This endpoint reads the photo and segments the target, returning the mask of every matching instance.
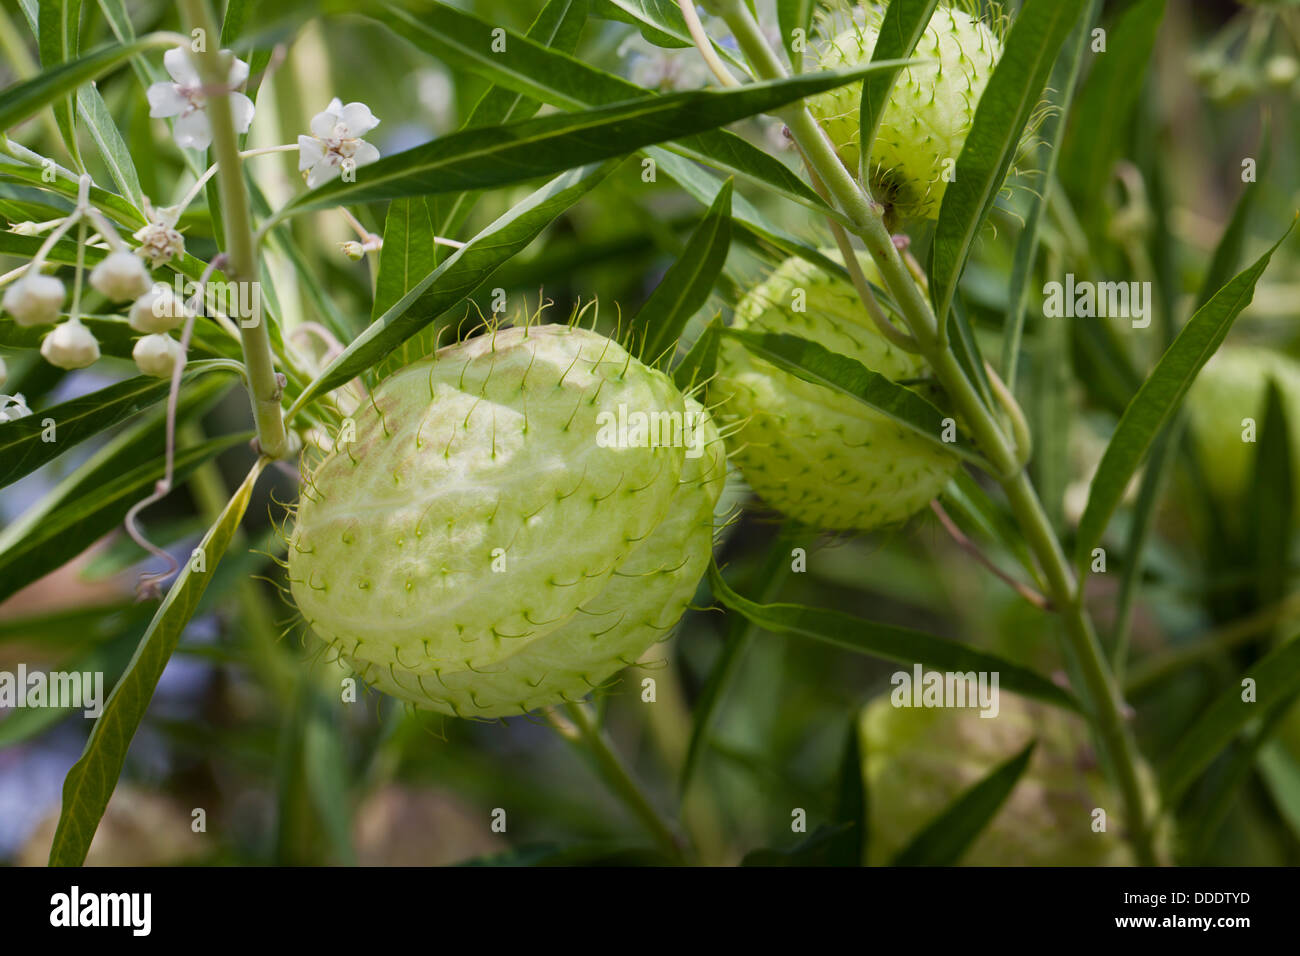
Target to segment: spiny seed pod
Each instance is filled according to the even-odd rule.
[[[1286,412],[1293,476],[1300,482],[1300,362],[1286,355],[1259,347],[1242,346],[1221,349],[1205,366],[1195,380],[1187,399],[1190,427],[1206,477],[1214,493],[1223,501],[1240,504],[1247,496],[1259,446],[1260,431],[1263,427],[1267,390],[1270,380],[1278,385]],[[1300,509],[1294,517],[1300,520]]]
[[[186,316],[185,306],[166,285],[159,283],[134,301],[129,311],[129,324],[133,330],[143,333],[161,333],[170,331],[179,326]]]
[[[719,400],[718,419],[738,429],[733,439],[734,457],[750,486],[769,506],[811,526],[839,530],[870,530],[905,520],[932,500],[948,482],[957,464],[956,457],[870,408],[825,386],[810,383],[759,358],[738,342],[724,339],[719,352],[717,376],[709,392]],[[872,324],[850,283],[793,257],[749,293],[736,310],[733,328],[799,336],[853,359],[894,381],[924,377],[923,360],[894,346]],[[866,254],[858,257],[869,280],[880,283],[874,263]],[[795,293],[801,293],[806,311],[794,311]],[[824,250],[829,257],[842,262],[837,251]]]
[[[944,6],[936,10],[912,55],[934,61],[900,71],[883,111],[866,167],[871,195],[886,208],[886,221],[891,227],[910,219],[937,218],[940,203],[972,124],[976,107],[1002,51],[1001,42],[991,27],[963,11]],[[859,123],[862,84],[851,84],[808,99],[808,108],[823,125],[846,167],[856,175],[860,167],[861,133]],[[864,23],[856,23],[835,37],[819,53],[820,70],[854,69],[870,63],[884,10],[873,6],[866,10]]]
[[[1037,737],[1038,742],[1028,767],[996,816],[959,860],[964,865],[1120,865],[1130,863],[1120,835],[1120,807],[1095,765],[1083,722],[1051,707],[999,691],[997,717],[982,717],[976,708],[938,707],[895,707],[888,694],[865,706],[859,720],[864,782],[869,798],[868,862],[877,865],[887,863],[957,798]],[[1095,809],[1106,811],[1106,830],[1094,831]]]
[[[90,279],[91,285],[99,292],[107,298],[114,301],[123,301],[135,299],[149,291],[151,286],[149,275],[141,259],[128,251],[112,252],[100,262],[91,272]]]
[[[80,369],[90,366],[100,358],[100,350],[96,337],[77,319],[71,319],[59,325],[51,332],[45,336],[40,348],[41,355],[51,364],[57,367],[69,370]]]
[[[449,347],[388,377],[355,415],[355,435],[343,433],[306,482],[289,544],[288,575],[296,603],[313,630],[371,685],[422,707],[461,717],[501,717],[581,698],[668,635],[695,592],[711,551],[714,506],[725,478],[725,455],[716,429],[701,407],[610,339],[580,328],[546,325],[492,332]]]
[[[145,335],[138,340],[133,349],[132,356],[141,373],[162,378],[170,378],[178,362],[183,367],[185,363],[185,354],[179,342],[164,333]]]
[[[16,324],[26,326],[56,323],[65,294],[63,283],[56,277],[37,274],[27,274],[13,283],[6,291],[3,298],[3,309],[13,317]]]

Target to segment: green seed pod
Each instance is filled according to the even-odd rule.
[[[716,429],[700,405],[606,337],[575,327],[547,325],[497,331],[451,346],[386,378],[355,417],[355,441],[341,441],[308,478],[290,541],[288,568],[293,597],[313,630],[370,684],[418,706],[458,716],[499,717],[579,699],[670,633],[696,589],[711,553],[713,509],[725,478],[725,458]]]
[[[1001,809],[961,858],[962,865],[1118,865],[1130,862],[1120,835],[1119,806],[1094,763],[1082,721],[1054,709],[1000,691],[998,716],[982,717],[978,708],[895,708],[888,695],[870,702],[859,717],[864,782],[869,798],[868,861],[874,865],[886,864],[958,797],[1035,738],[1039,740],[1029,765]],[[1094,832],[1094,810],[1103,809],[1107,815],[1105,832]]]
[[[1188,393],[1187,402],[1190,427],[1206,477],[1212,490],[1223,501],[1241,505],[1248,493],[1262,427],[1269,379],[1278,384],[1285,406],[1292,457],[1292,475],[1300,483],[1300,363],[1288,356],[1264,348],[1244,346],[1221,349],[1203,368]]]
[[[992,28],[964,11],[944,6],[937,9],[912,54],[934,62],[901,70],[883,111],[866,167],[872,197],[885,206],[887,223],[892,227],[905,220],[937,218],[941,200],[972,124],[976,107],[1001,54],[1002,44]],[[850,84],[808,99],[808,108],[823,125],[846,167],[856,175],[860,168],[861,133],[859,123],[862,84]],[[865,24],[856,22],[820,50],[818,68],[824,70],[852,69],[869,64],[883,16],[883,9],[873,6],[866,10]]]
[[[734,428],[734,457],[750,486],[769,506],[811,526],[837,530],[869,530],[905,520],[932,500],[948,482],[957,464],[956,457],[872,409],[825,386],[810,383],[759,358],[736,341],[724,340],[719,351],[717,376],[709,392],[719,400],[718,418]],[[850,283],[793,257],[747,295],[735,312],[734,328],[800,336],[851,358],[894,381],[924,377],[923,360],[894,346],[872,324]],[[864,254],[858,257],[869,280],[880,283],[874,262]],[[829,257],[842,262],[837,251],[824,250]],[[795,311],[800,298],[805,309]]]

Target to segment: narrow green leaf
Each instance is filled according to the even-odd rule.
[[[384,158],[358,171],[355,182],[337,180],[297,197],[277,214],[279,219],[301,210],[418,195],[426,195],[502,186],[625,155],[649,145],[680,139],[783,106],[801,98],[849,83],[885,66],[874,64],[859,70],[818,74],[757,83],[724,90],[711,89],[649,97],[568,113],[553,114],[508,125],[468,129]]]
[[[632,325],[634,339],[643,341],[640,353],[644,361],[667,367],[674,355],[678,340],[689,319],[703,306],[720,274],[730,249],[732,182],[727,180],[703,219],[694,230],[682,252],[634,318]]]
[[[1291,639],[1246,669],[1238,680],[1229,683],[1193,724],[1161,765],[1159,775],[1160,786],[1168,805],[1176,805],[1190,785],[1249,722],[1261,716],[1262,712],[1300,692],[1300,639]],[[1254,696],[1248,701],[1243,699],[1243,682],[1248,678],[1254,682]]]
[[[1255,566],[1252,578],[1258,607],[1270,607],[1286,598],[1291,574],[1291,553],[1294,542],[1293,521],[1296,505],[1292,471],[1293,454],[1287,418],[1286,401],[1276,379],[1270,379],[1255,457],[1247,522],[1246,554],[1254,556]]]
[[[955,167],[955,177],[944,192],[932,249],[931,290],[937,316],[946,316],[970,248],[996,197],[1019,148],[1024,129],[1038,101],[1058,52],[1078,17],[1084,0],[1027,0],[1013,22],[1001,57],[977,105],[971,128]]]
[[[77,110],[87,128],[90,132],[115,184],[124,196],[138,208],[143,208],[143,195],[137,172],[127,146],[93,81],[77,90]]]
[[[165,399],[171,382],[150,376],[138,376],[0,426],[0,488],[28,474],[85,440]],[[206,363],[195,363],[184,374],[188,382],[212,369]]]
[[[693,706],[691,732],[678,783],[679,796],[684,796],[688,791],[712,732],[716,715],[738,665],[761,629],[752,621],[737,615],[728,621],[725,642]],[[788,525],[778,530],[766,552],[747,579],[751,590],[765,603],[776,597],[791,571],[790,555],[791,529]]]
[[[1241,739],[1231,746],[1226,759],[1213,776],[1206,799],[1197,803],[1188,816],[1189,830],[1194,842],[1190,857],[1191,863],[1201,860],[1212,845],[1220,827],[1236,802],[1237,795],[1256,767],[1261,750],[1272,738],[1280,723],[1290,711],[1290,704],[1296,699],[1294,695],[1288,700],[1273,706],[1245,728]]]
[[[981,832],[996,816],[1026,770],[1037,742],[1027,744],[1018,754],[995,768],[984,778],[961,795],[908,843],[891,862],[896,866],[954,866]]]
[[[1069,134],[1064,138],[1064,153],[1060,160],[1061,179],[1089,224],[1098,225],[1104,204],[1098,201],[1126,142],[1129,125],[1143,87],[1165,5],[1165,0],[1136,0],[1124,8],[1106,30],[1107,52],[1092,56],[1092,67],[1080,91],[1071,117]]]
[[[195,572],[187,562],[142,637],[126,672],[113,689],[80,757],[64,779],[62,811],[48,859],[51,866],[76,866],[82,864],[124,764],[128,748],[162,674],[213,572],[238,528],[263,465],[259,459],[199,546],[207,557],[207,571]]]
[[[1038,189],[1030,194],[1023,227],[1017,240],[1013,262],[1000,362],[1007,388],[1014,394],[1021,342],[1027,310],[1029,286],[1037,258],[1040,227],[1049,192],[1055,186],[1055,172],[1060,151],[1060,144],[1071,108],[1086,45],[1104,0],[1091,0],[1084,15],[1076,25],[1074,34],[1054,66],[1047,97],[1053,108],[1044,118],[1037,134],[1041,141],[1039,155],[1045,157]]]
[[[366,11],[389,27],[395,34],[451,66],[477,73],[496,83],[565,110],[580,110],[620,103],[649,95],[649,91],[618,76],[597,69],[566,53],[505,30],[508,56],[492,53],[485,38],[500,24],[483,20],[442,3],[423,3],[414,11],[404,9],[393,3],[383,3],[376,11]],[[673,144],[674,151],[730,174],[753,180],[772,191],[822,214],[841,217],[789,167],[739,136],[721,129],[690,136]]]
[[[1296,837],[1300,837],[1300,765],[1280,741],[1270,740],[1260,748],[1256,765],[1279,813]]]
[[[1252,299],[1255,287],[1275,251],[1294,228],[1294,219],[1285,234],[1257,261],[1226,284],[1189,320],[1127,407],[1105,451],[1090,486],[1088,501],[1078,527],[1077,552],[1080,561],[1086,560],[1102,536],[1130,480],[1162,426],[1181,403],[1194,378],[1223,341],[1236,318]]]
[[[913,664],[947,672],[998,672],[1001,687],[1069,710],[1080,711],[1080,706],[1074,696],[1045,677],[1000,657],[921,631],[870,621],[836,611],[812,608],[793,604],[755,604],[735,593],[725,582],[715,564],[710,564],[709,577],[714,594],[721,603],[769,631],[809,637],[840,648],[900,663]]]
[[[60,194],[73,201],[77,198],[78,186],[76,181],[60,178],[52,182],[45,182],[42,168],[16,162],[4,156],[0,156],[0,180],[17,182]],[[119,224],[129,226],[133,230],[145,224],[144,215],[123,197],[96,186],[91,186],[89,193],[89,202]],[[8,100],[0,102],[0,114],[8,104]],[[39,244],[39,237],[14,237],[22,239],[36,238]]]
[[[565,53],[573,53],[586,20],[587,0],[549,0],[527,31],[527,38]],[[461,129],[495,125],[531,117],[541,108],[542,103],[511,88],[493,85],[480,98],[463,124]],[[436,201],[431,210],[436,234],[442,236],[455,235],[466,220],[479,194],[471,192],[463,192],[448,198],[444,197],[445,207]]]
[[[107,44],[79,58],[47,70],[29,80],[11,87],[0,102],[0,131],[7,131],[60,97],[70,96],[77,87],[104,74],[140,51],[149,48],[150,42],[138,41],[127,45]]]
[[[831,864],[845,866],[862,866],[866,864],[866,843],[868,827],[868,796],[865,790],[861,737],[856,718],[850,718],[841,755],[834,820],[850,827],[836,842],[831,854]]]
[[[1195,309],[1202,307],[1239,269],[1249,221],[1261,192],[1258,184],[1269,182],[1269,174],[1272,163],[1271,135],[1268,120],[1268,114],[1264,114],[1260,145],[1255,152],[1259,157],[1256,173],[1256,181],[1243,184],[1244,188],[1234,208],[1233,213],[1216,247],[1209,267],[1198,292]]]
[[[827,273],[850,281],[845,266],[820,252],[817,248],[794,236],[774,224],[743,195],[736,193],[732,197],[731,210],[733,225],[742,228],[758,246],[767,245],[788,256],[795,256],[818,266]],[[655,161],[658,170],[671,178],[698,202],[707,207],[714,202],[724,182],[691,161],[660,147],[648,147],[641,153]]]
[[[549,48],[570,54],[576,49],[585,22],[588,6],[586,0],[549,0],[527,31],[526,37]],[[521,120],[535,115],[542,105],[541,101],[521,94],[518,90],[503,86],[493,85],[478,100],[462,128],[494,125],[513,120]]]
[[[79,47],[81,0],[39,0],[38,27],[38,41],[42,71],[49,71],[76,58]],[[67,95],[58,98],[52,103],[56,122],[65,146],[78,166],[82,166],[79,146],[76,135],[73,91],[69,90]]]
[[[872,53],[872,60],[900,60],[910,57],[931,19],[939,0],[891,0],[883,18]],[[881,117],[900,68],[896,67],[864,79],[860,104],[860,123],[861,163],[864,167],[859,173],[863,181],[867,181],[865,168]]]
[[[794,71],[799,73],[802,67],[803,53],[811,41],[809,35],[815,0],[776,0],[776,8],[777,20],[782,42]],[[802,41],[796,50],[796,39],[801,37]]]
[[[613,168],[609,164],[571,170],[551,181],[497,219],[422,279],[331,362],[295,401],[289,413],[290,418],[314,397],[339,386],[367,370],[439,316],[468,296],[506,260],[527,246],[549,224],[601,181]]]
[[[740,342],[755,355],[806,381],[826,387],[857,400],[917,434],[941,449],[970,461],[988,470],[988,466],[976,451],[970,439],[959,433],[957,442],[943,442],[944,414],[920,394],[869,369],[853,359],[833,352],[812,341],[791,335],[726,329],[723,334]]]
[[[706,327],[689,351],[673,371],[674,381],[680,390],[688,392],[711,379],[715,373],[722,328],[720,317],[715,317]]]
[[[434,232],[426,200],[422,197],[394,199],[390,204],[386,218],[375,286],[372,321],[376,320],[411,290],[415,285],[435,268]]]

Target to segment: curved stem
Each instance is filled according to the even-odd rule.
[[[597,725],[587,706],[582,703],[569,703],[562,706],[567,722],[553,709],[547,713],[554,728],[571,743],[580,748],[591,758],[598,772],[611,789],[640,820],[656,841],[674,861],[683,862],[682,846],[672,829],[655,808],[615,751],[607,736]]]

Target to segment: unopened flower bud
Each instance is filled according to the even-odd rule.
[[[37,223],[30,221],[23,221],[12,225],[9,231],[17,235],[24,236],[33,236],[38,235]]]
[[[3,300],[4,310],[11,314],[17,324],[24,326],[51,324],[57,321],[64,296],[64,286],[58,278],[28,272],[6,291]]]
[[[113,301],[124,301],[137,298],[149,290],[151,286],[149,274],[140,259],[130,252],[121,251],[111,253],[92,270],[90,277],[91,285],[99,292]]]
[[[100,358],[99,345],[93,334],[79,320],[73,319],[58,326],[44,338],[40,350],[42,356],[49,362],[57,367],[70,370],[88,367]]]
[[[133,348],[133,358],[142,373],[162,378],[170,377],[177,363],[185,365],[185,355],[179,342],[165,334],[150,334],[141,338]]]
[[[365,252],[365,248],[360,242],[354,241],[348,241],[340,243],[340,247],[345,256],[354,261],[359,261],[364,258]]]
[[[176,297],[170,288],[160,283],[140,297],[133,303],[129,312],[129,324],[133,330],[143,333],[159,333],[169,331],[179,326],[186,316],[184,303]]]
[[[1285,87],[1291,84],[1300,74],[1300,63],[1295,59],[1289,56],[1279,55],[1269,59],[1265,65],[1264,72],[1267,82],[1274,87]]]

